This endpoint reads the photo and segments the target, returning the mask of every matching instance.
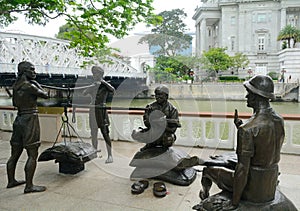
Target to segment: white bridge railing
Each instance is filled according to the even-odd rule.
[[[233,123],[233,114],[215,113],[186,113],[180,113],[180,121],[183,126],[176,131],[177,139],[176,144],[178,145],[203,147],[223,149],[235,149],[236,143],[236,129]],[[144,111],[111,110],[109,114],[111,122],[110,131],[110,135],[113,140],[118,141],[126,140],[127,141],[134,141],[131,137],[131,131],[141,126],[143,127],[142,115]],[[285,122],[285,129],[286,135],[285,142],[282,148],[282,153],[300,154],[300,115],[292,116],[283,115]],[[54,141],[59,129],[61,122],[61,115],[40,114],[41,134],[42,140],[47,141]],[[76,109],[76,122],[72,124],[72,113],[68,113],[69,123],[73,126],[80,137],[85,138],[90,138],[89,120],[88,119],[88,109]],[[17,112],[10,107],[2,107],[0,110],[0,130],[11,131],[13,122]],[[251,114],[240,114],[240,118],[245,119],[249,118]],[[51,135],[44,136],[42,131]],[[52,127],[48,124],[55,124]],[[99,131],[99,138],[102,138]],[[54,117],[54,122],[50,119]],[[76,135],[74,132],[72,135]]]
[[[30,61],[35,65],[37,73],[44,74],[65,74],[80,75],[84,76],[88,75],[92,75],[90,66],[81,66],[88,61],[93,61],[97,63],[97,58],[85,58],[78,53],[78,49],[70,48],[69,41],[52,38],[18,33],[0,32],[0,73],[13,73],[17,74],[17,66],[20,61]],[[117,58],[109,56],[106,59],[110,62],[103,64],[105,72],[105,76],[116,77],[142,78],[146,78],[146,74],[142,69],[138,70],[127,63]]]

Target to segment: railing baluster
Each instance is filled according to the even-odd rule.
[[[196,113],[188,114],[180,113],[180,121],[184,123],[183,128],[179,128],[176,133],[177,137],[177,141],[175,143],[179,145],[192,146],[211,147],[223,149],[234,149],[236,145],[236,129],[233,123],[233,115],[225,114],[206,114]],[[114,140],[119,140],[134,141],[131,137],[131,133],[133,129],[138,129],[139,126],[143,127],[142,112],[138,111],[109,111],[109,115],[111,123],[110,128],[111,138]],[[285,143],[282,149],[282,153],[300,154],[300,144],[293,143],[294,136],[296,135],[297,131],[294,127],[299,124],[300,116],[295,117],[295,115],[291,116],[284,115],[285,121],[285,128],[286,136]],[[70,122],[81,138],[90,138],[90,131],[88,123],[89,114],[88,109],[78,109],[76,112],[77,121],[74,123]],[[12,131],[12,124],[17,111],[7,105],[6,107],[0,107],[0,130]],[[212,137],[208,136],[210,131],[207,131],[207,124],[211,124],[212,121],[211,130],[213,127],[214,133]],[[243,116],[243,119],[247,119],[251,114]],[[221,124],[224,124],[224,128],[228,128],[220,130]],[[223,132],[226,139],[222,139]],[[99,130],[99,132],[100,138],[103,138]],[[69,117],[73,114],[69,113]],[[199,135],[199,129],[201,132]]]

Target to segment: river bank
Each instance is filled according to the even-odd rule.
[[[228,100],[237,101],[245,100],[246,91],[242,83],[204,83],[200,84],[166,84],[170,90],[169,96],[174,99],[186,99],[209,100]],[[274,92],[276,97],[275,101],[294,102],[300,102],[299,84],[295,83],[274,83]],[[148,95],[153,95],[156,87],[161,84],[150,84],[149,87]]]
[[[179,100],[186,100],[219,101],[245,101],[245,96],[247,93],[242,83],[196,83],[192,84],[182,83],[177,83],[175,84],[166,84],[170,90],[169,97],[170,99]],[[274,91],[276,98],[273,102],[300,102],[300,97],[299,84],[295,83],[274,83]],[[115,99],[125,100],[128,99],[154,99],[154,89],[161,84],[153,83],[147,86],[147,90],[126,91],[123,86],[118,87],[114,96],[110,96],[109,102]],[[72,101],[75,101],[77,103],[87,103],[88,105],[90,99],[87,97],[83,97],[81,94],[76,92],[72,97]],[[9,94],[4,88],[0,88],[0,96],[2,99],[9,98]],[[53,96],[49,103],[51,104],[52,101],[57,104],[60,99]],[[54,105],[47,105],[48,106],[52,106]],[[67,96],[62,96],[65,98]]]

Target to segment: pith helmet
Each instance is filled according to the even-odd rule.
[[[244,81],[244,86],[252,92],[263,97],[270,99],[275,99],[274,90],[274,84],[271,78],[272,77],[261,75],[256,75],[249,80],[245,82]]]
[[[161,85],[157,87],[156,88],[154,92],[157,93],[155,92],[160,91],[168,95],[169,95],[169,90],[167,86],[165,85]]]

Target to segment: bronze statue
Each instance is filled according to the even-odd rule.
[[[34,79],[36,78],[35,68],[33,64],[26,61],[18,63],[18,76],[13,86],[13,106],[17,107],[18,111],[17,116],[13,124],[13,132],[10,143],[11,143],[11,156],[7,163],[7,167],[8,183],[7,188],[11,188],[26,183],[24,193],[37,192],[41,192],[46,190],[46,187],[42,186],[33,185],[33,178],[37,164],[38,150],[40,143],[40,129],[38,116],[37,101],[37,97],[48,98],[48,95]],[[18,160],[22,153],[24,148],[26,149],[28,157],[25,167],[25,181],[17,181],[15,178],[15,171]]]
[[[283,118],[276,113],[270,106],[270,100],[275,98],[274,93],[274,85],[272,80],[269,76],[257,75],[244,83],[247,92],[247,106],[253,108],[253,114],[250,119],[244,123],[239,119],[237,110],[235,111],[234,122],[238,130],[237,135],[237,143],[236,156],[228,155],[213,157],[214,159],[206,161],[196,157],[189,159],[183,159],[180,166],[206,165],[203,170],[201,182],[202,188],[199,195],[203,201],[194,209],[202,210],[205,206],[210,210],[217,210],[221,203],[222,210],[230,210],[237,209],[241,200],[243,201],[261,204],[271,202],[275,197],[276,189],[278,182],[278,165],[280,158],[280,152],[285,136]],[[216,197],[209,197],[209,192],[213,182],[224,192],[231,193],[227,196],[231,199],[226,202],[222,203],[223,198],[220,195]],[[271,210],[276,208],[268,208]]]
[[[155,95],[156,101],[147,105],[145,111],[143,118],[146,128],[141,128],[132,132],[132,138],[137,141],[146,144],[134,156],[129,165],[137,168],[131,174],[131,179],[142,178],[152,178],[169,182],[178,185],[186,186],[191,184],[196,178],[196,170],[190,167],[181,169],[177,169],[177,165],[181,158],[189,157],[189,155],[183,151],[176,149],[173,145],[176,140],[176,136],[175,133],[178,127],[180,127],[178,111],[176,107],[171,104],[168,100],[169,94],[169,89],[164,85],[160,85],[155,90]]]
[[[146,128],[144,128],[139,131],[133,131],[132,136],[134,139],[140,142],[147,143],[141,150],[142,151],[154,147],[160,147],[167,148],[172,146],[176,139],[175,133],[178,127],[180,127],[177,109],[168,101],[169,90],[166,86],[162,85],[155,88],[155,95],[156,101],[146,106],[145,112],[143,116],[143,121]]]
[[[104,71],[101,67],[97,66],[92,66],[92,72],[94,80],[93,86],[86,89],[83,93],[85,95],[90,95],[91,99],[91,104],[96,106],[94,108],[90,108],[89,115],[89,121],[91,132],[92,139],[92,143],[93,147],[97,150],[98,146],[98,138],[97,140],[98,132],[98,128],[100,128],[102,134],[105,141],[108,155],[108,157],[105,163],[112,163],[113,161],[112,153],[111,148],[112,148],[111,141],[109,134],[109,126],[110,124],[106,107],[106,103],[107,97],[109,93],[114,93],[115,90],[116,89],[103,79]]]

